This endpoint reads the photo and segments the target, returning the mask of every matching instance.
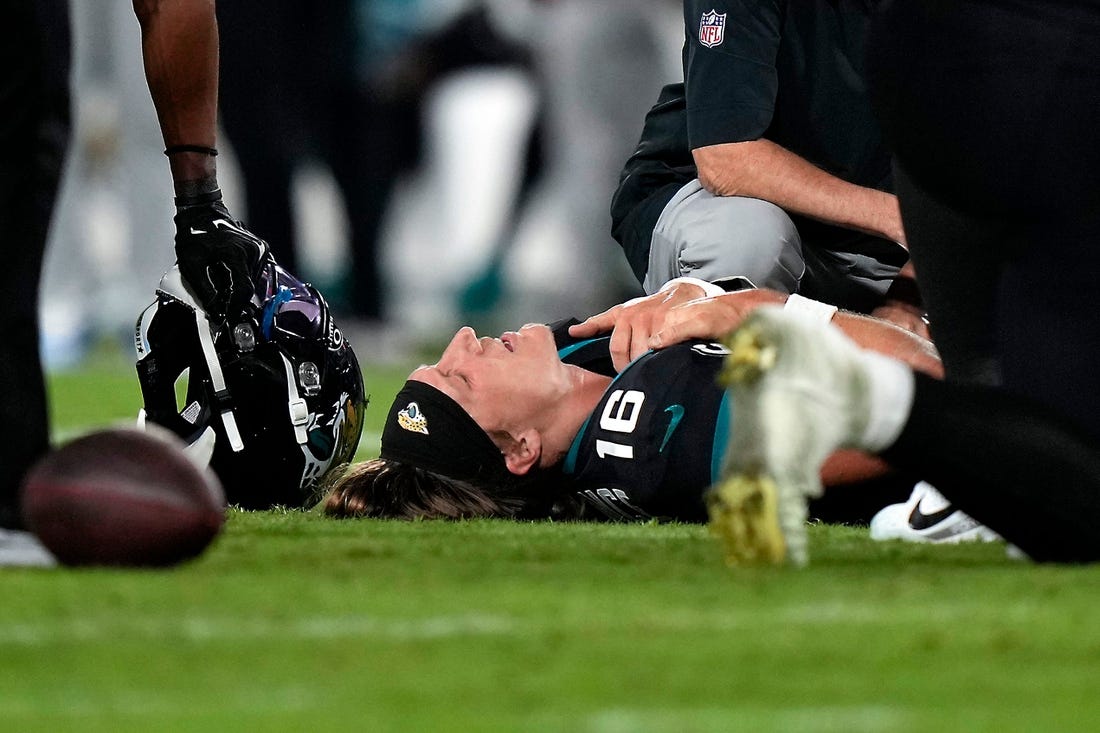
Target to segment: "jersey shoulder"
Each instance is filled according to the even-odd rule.
[[[616,376],[610,353],[610,335],[605,335],[592,338],[578,339],[568,333],[568,327],[581,322],[577,319],[571,318],[549,324],[557,346],[559,359],[564,363],[580,367],[605,376]]]

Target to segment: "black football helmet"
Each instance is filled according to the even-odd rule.
[[[359,442],[367,400],[356,355],[334,322],[322,294],[272,262],[265,266],[252,301],[246,311],[217,324],[211,320],[186,289],[175,265],[161,279],[154,302],[139,317],[135,331],[138,374],[144,405],[138,422],[148,421],[167,428],[188,442],[190,452],[208,460],[224,486],[228,502],[251,510],[280,505],[298,508],[316,500],[320,483],[331,468],[351,460]]]

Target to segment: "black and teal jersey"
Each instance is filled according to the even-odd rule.
[[[727,396],[715,381],[727,350],[719,344],[703,341],[691,341],[637,357],[608,387],[597,406],[576,436],[562,467],[572,489],[585,504],[612,519],[627,520],[663,518],[694,522],[706,520],[703,493],[716,478],[729,429]],[[568,337],[564,324],[554,329],[561,361],[613,376],[607,337],[579,340]]]

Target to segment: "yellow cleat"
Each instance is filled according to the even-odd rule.
[[[777,485],[767,476],[734,475],[726,479],[714,487],[708,495],[707,502],[710,515],[710,531],[724,543],[727,565],[783,564],[787,554],[786,542],[780,528],[777,507]]]
[[[707,495],[711,531],[723,540],[727,562],[734,565],[791,563],[798,566],[807,563],[807,499],[821,495],[820,465],[838,447],[852,446],[866,423],[867,414],[861,351],[836,328],[772,307],[757,309],[742,326],[723,340],[730,352],[718,380],[730,396],[730,426],[720,479]]]

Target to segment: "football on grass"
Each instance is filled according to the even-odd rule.
[[[224,524],[225,494],[212,471],[194,465],[175,436],[132,429],[111,429],[87,434],[47,454],[32,467],[23,484],[22,504],[25,523],[62,564],[73,565],[169,566],[196,556],[208,546]]]

